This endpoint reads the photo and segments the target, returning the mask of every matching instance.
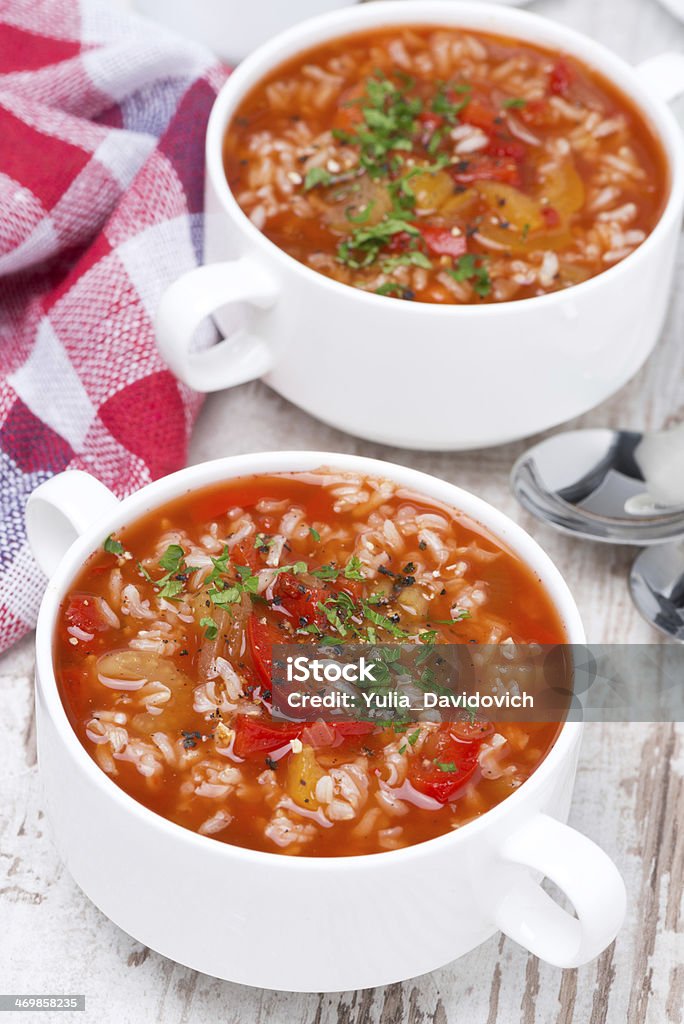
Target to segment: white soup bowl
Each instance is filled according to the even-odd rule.
[[[329,424],[373,441],[409,448],[454,450],[490,446],[530,435],[581,414],[613,394],[634,375],[654,347],[665,319],[684,202],[684,148],[680,129],[665,101],[684,91],[684,54],[666,54],[634,68],[592,39],[536,14],[489,4],[440,0],[404,0],[349,7],[302,23],[266,43],[240,64],[218,95],[209,120],[206,141],[204,264],[174,282],[162,297],[155,320],[161,354],[180,380],[202,393],[222,389],[259,377],[289,400]],[[661,217],[645,242],[619,263],[583,283],[558,292],[518,301],[463,306],[399,301],[341,284],[302,264],[277,247],[246,217],[227,184],[222,161],[223,138],[237,107],[252,87],[290,57],[321,43],[359,31],[406,24],[454,26],[512,37],[571,54],[601,72],[641,111],[661,141],[669,169],[668,196]],[[194,351],[192,339],[201,321],[212,314],[225,339],[208,350]]]
[[[116,785],[88,755],[72,729],[59,696],[52,658],[59,607],[86,558],[100,547],[107,536],[175,498],[214,483],[252,474],[312,470],[321,466],[388,479],[461,510],[523,560],[539,578],[561,617],[569,643],[583,643],[584,633],[575,602],[555,565],[529,535],[491,505],[447,482],[397,465],[358,457],[317,452],[282,452],[235,456],[188,468],[151,484],[120,502],[94,478],[78,471],[65,472],[40,486],[28,500],[28,537],[40,566],[51,576],[40,611],[37,632],[37,708],[39,760],[49,820],[64,862],[79,886],[108,917],[142,943],[183,964],[223,979],[266,988],[305,991],[334,991],[385,985],[433,970],[467,952],[501,930],[548,963],[573,968],[597,956],[614,939],[625,913],[625,887],[612,861],[590,840],[567,825],[582,725],[566,723],[549,753],[528,781],[485,815],[446,835],[396,851],[352,857],[292,857],[231,846],[180,827],[143,806]],[[577,917],[562,909],[538,884],[544,876],[553,880],[573,903]]]

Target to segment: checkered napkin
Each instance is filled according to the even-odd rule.
[[[140,19],[93,0],[0,0],[0,651],[33,626],[44,582],[28,551],[24,527],[25,499],[40,482],[67,467],[90,471],[120,496],[184,464],[189,433],[200,398],[178,383],[165,368],[155,348],[151,318],[166,284],[199,261],[202,232],[203,136],[210,107],[226,73],[205,50]]]

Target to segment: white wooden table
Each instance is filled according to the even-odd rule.
[[[0,659],[0,992],[86,993],[86,1019],[102,1024],[203,1024],[209,1022],[296,1024],[582,1024],[681,1024],[684,1020],[684,944],[682,902],[684,855],[683,731],[681,726],[601,724],[587,726],[571,820],[615,858],[630,892],[628,919],[614,946],[595,963],[575,971],[561,971],[541,964],[507,939],[495,938],[459,961],[428,976],[382,989],[325,996],[300,996],[246,989],[197,974],[147,950],[110,923],[78,890],[61,865],[42,814],[37,772],[32,704],[33,642],[29,637]],[[319,424],[257,383],[211,398],[201,415],[192,447],[193,462],[237,452],[282,448],[312,448],[363,453],[402,462],[452,480],[497,504],[531,530],[560,566],[576,595],[591,642],[659,642],[631,607],[624,582],[632,552],[580,544],[539,526],[517,508],[507,487],[507,474],[522,445],[467,455],[413,453],[367,444]],[[578,422],[583,425],[653,427],[684,417],[684,293],[674,294],[668,326],[659,348],[637,378],[616,397]],[[538,0],[536,8],[605,42],[633,62],[667,49],[684,49],[684,27],[651,0]],[[178,908],[192,926],[193,908]],[[41,1020],[69,1018],[43,1013]],[[359,927],[374,927],[373,921],[359,921]],[[677,278],[682,280],[684,251]]]

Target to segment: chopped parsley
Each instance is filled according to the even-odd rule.
[[[449,249],[440,249],[424,228],[448,231],[459,208],[446,213],[450,189],[456,195],[467,190],[458,177],[474,163],[475,170],[485,161],[481,176],[487,179],[490,161],[501,162],[487,153],[462,160],[455,158],[451,130],[469,117],[463,112],[470,104],[484,106],[496,124],[504,124],[503,111],[525,108],[527,100],[516,95],[502,99],[499,105],[473,98],[473,87],[465,81],[435,81],[432,96],[419,95],[415,79],[397,70],[387,74],[377,69],[365,81],[362,94],[346,103],[356,111],[349,128],[332,130],[333,138],[356,150],[358,163],[335,175],[322,166],[308,168],[302,187],[305,193],[319,186],[335,186],[327,196],[342,207],[349,227],[336,244],[336,261],[353,271],[373,268],[390,278],[360,283],[374,294],[410,301],[416,299],[416,278],[393,273],[400,268],[440,269],[456,281],[470,284],[475,296],[485,300],[493,290],[486,254],[467,253],[452,261]],[[470,238],[477,230],[478,217],[457,226]],[[421,196],[432,196],[428,176],[439,176],[434,189],[435,206]],[[419,183],[414,193],[412,182],[417,175]],[[432,223],[432,214],[438,215],[439,224]],[[340,170],[336,164],[329,163],[334,172]]]
[[[372,608],[369,600],[361,600],[361,606],[366,616],[373,624],[384,629],[397,639],[404,639],[410,635],[398,626],[393,620]]]
[[[485,262],[486,257],[468,253],[459,258],[455,268],[446,271],[455,281],[471,283],[476,294],[482,298],[488,296],[491,291],[491,279]]]
[[[160,568],[166,570],[166,573],[156,581],[139,561],[138,568],[145,579],[159,589],[159,597],[172,600],[184,591],[188,576],[195,571],[196,567],[186,565],[184,549],[179,545],[173,544],[167,547],[158,562]]]
[[[388,281],[383,283],[375,289],[375,294],[386,296],[390,296],[394,295],[400,298],[404,298],[407,289],[402,285],[395,281]]]
[[[405,234],[417,238],[420,234],[418,229],[406,219],[407,211],[395,210],[378,223],[367,227],[357,228],[351,235],[349,239],[341,242],[338,247],[337,254],[340,261],[353,269],[358,269],[369,265],[375,261],[381,252],[396,235]]]
[[[179,545],[173,544],[168,546],[165,552],[159,560],[159,566],[171,573],[175,573],[179,571],[184,560],[185,554],[184,549]]]
[[[212,641],[216,639],[218,635],[218,626],[213,618],[206,616],[202,618],[201,617],[199,625],[205,630],[205,636],[208,640]]]
[[[222,584],[220,589],[218,586],[209,591],[208,595],[214,605],[221,608],[225,608],[228,605],[238,604],[245,590],[240,584],[236,584],[226,587]]]
[[[362,571],[362,564],[357,556],[351,556],[344,569],[344,576],[347,580],[356,581],[363,581],[365,577]]]
[[[160,597],[168,599],[174,599],[184,590],[184,581],[177,579],[168,579],[162,584],[160,592]]]
[[[249,566],[243,566],[235,564],[233,567],[245,592],[250,593],[257,593],[259,578],[254,574]],[[286,571],[284,566],[282,571]]]
[[[406,742],[402,743],[398,750],[399,754],[403,754],[407,752],[408,748],[407,744],[411,746],[414,746],[418,739],[420,735],[420,727],[412,733],[406,737]]]
[[[210,585],[207,594],[214,606],[225,608],[239,603],[245,594],[257,601],[259,585],[259,578],[250,567],[229,562],[229,553],[226,547],[223,554],[217,558],[212,558],[213,568],[205,580],[205,586]],[[292,564],[284,565],[270,570],[274,576],[284,573],[299,575],[307,571],[307,563],[302,560]],[[234,577],[229,577],[229,567],[235,573]]]
[[[316,608],[324,614],[329,624],[344,638],[347,634],[347,630],[336,606],[330,599],[324,603],[318,600]]]
[[[313,576],[324,581],[329,581],[336,580],[339,575],[339,571],[333,564],[329,563],[314,569],[310,570],[309,575]]]
[[[212,603],[218,607],[222,608],[239,603],[244,593],[254,595],[258,592],[259,579],[248,566],[231,565],[236,578],[228,578],[229,566],[229,552],[227,546],[218,558],[212,558],[213,568],[205,580],[205,586],[210,585],[207,593]]]
[[[467,609],[458,609],[455,615],[450,619],[441,620],[437,619],[432,619],[430,623],[434,624],[451,625],[467,619],[471,617],[471,612]]]
[[[309,527],[309,532],[313,540],[317,543],[319,543],[321,539],[320,535],[318,531],[312,527]]]
[[[212,583],[228,572],[229,550],[227,546],[224,546],[223,553],[217,558],[211,557],[213,568],[204,581],[206,585]]]
[[[366,224],[375,205],[375,200],[368,203],[355,215],[351,212],[353,208],[349,206],[345,211],[345,215],[348,221],[353,224]]]
[[[294,563],[281,566],[272,570],[272,572],[276,574],[287,573],[291,573],[295,575],[300,575],[307,572],[308,568],[306,561],[298,561]]]
[[[386,594],[372,594],[367,597],[356,600],[343,590],[318,601],[316,607],[325,617],[329,625],[338,637],[345,638],[349,637],[360,642],[373,644],[377,643],[378,637],[376,627],[385,631],[396,639],[406,639],[411,635],[398,625],[399,615],[385,615],[376,610],[376,606],[387,601]],[[347,567],[353,574],[358,571],[351,558]],[[311,633],[315,632],[310,626],[306,626],[300,631]],[[339,639],[332,637],[332,644],[339,643]],[[359,574],[359,579],[365,578]],[[346,578],[358,578],[354,576]]]
[[[429,173],[444,166],[448,161],[446,154],[439,154],[435,167],[411,167],[407,173],[399,173],[404,165],[403,154],[413,151],[424,103],[420,98],[409,96],[394,82],[379,72],[367,80],[364,97],[352,102],[360,107],[361,121],[353,131],[333,131],[334,135],[344,143],[359,147],[359,168],[374,180],[384,178],[393,206],[376,224],[368,224],[374,201],[369,202],[354,215],[349,208],[346,212],[347,219],[357,227],[348,238],[340,242],[337,252],[338,260],[353,269],[365,267],[375,262],[381,252],[385,250],[395,236],[404,234],[418,240],[421,232],[411,223],[416,200],[410,186],[410,178],[416,174]],[[378,294],[393,294],[388,289]]]
[[[458,84],[449,86],[441,84],[432,102],[431,107],[432,112],[443,118],[450,126],[458,122],[458,116],[470,101],[471,87],[466,84]],[[451,96],[455,93],[464,97],[456,102]]]
[[[353,229],[337,245],[337,260],[352,270],[360,270],[379,263],[382,273],[392,274],[397,267],[417,267],[431,271],[433,262],[421,229],[416,223],[416,197],[411,184],[413,177],[439,174],[450,162],[449,147],[443,146],[450,129],[459,122],[459,115],[471,101],[472,89],[467,83],[441,82],[429,105],[420,97],[409,93],[416,82],[398,72],[391,78],[378,71],[366,80],[364,94],[349,103],[359,109],[359,120],[351,130],[334,130],[333,135],[343,143],[357,148],[359,153],[358,176],[381,180],[392,207],[370,224],[377,200],[371,198],[362,206],[349,206],[344,212]],[[469,281],[479,298],[487,297],[492,287],[484,258],[471,256],[448,271],[458,281]],[[413,300],[416,294],[403,282],[388,279],[373,288],[375,294]],[[306,177],[305,190],[331,178],[321,168],[311,168]],[[426,166],[419,155],[407,159],[419,146],[432,158]]]
[[[419,250],[414,250],[394,256],[390,256],[382,260],[381,269],[385,272],[389,272],[399,266],[415,266],[427,269],[432,269],[432,262],[426,254]]]
[[[376,178],[385,175],[390,156],[402,152],[410,152],[413,148],[413,140],[417,127],[417,119],[423,108],[422,101],[416,97],[410,97],[382,73],[378,73],[367,80],[365,94],[355,104],[360,106],[361,121],[353,132],[336,131],[332,133],[344,143],[359,146],[361,164],[371,177]]]
[[[326,186],[332,182],[332,175],[323,167],[317,166],[309,169],[306,174],[304,182],[304,190],[308,191],[317,186],[321,185]]]
[[[433,762],[438,769],[443,772],[448,773],[453,773],[459,770],[457,766],[454,762],[441,762],[435,759]]]
[[[121,556],[125,553],[125,549],[122,543],[116,539],[110,534],[106,539],[103,546],[106,553],[113,554],[117,556]]]

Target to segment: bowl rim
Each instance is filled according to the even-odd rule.
[[[42,704],[76,770],[97,790],[101,799],[113,801],[124,815],[138,818],[140,826],[160,830],[173,842],[184,843],[199,854],[260,861],[267,865],[282,864],[288,870],[331,870],[335,866],[346,865],[345,870],[375,866],[379,871],[388,855],[396,860],[426,857],[436,844],[453,843],[491,826],[514,810],[544,784],[547,775],[571,753],[581,736],[582,722],[563,723],[554,743],[541,764],[519,788],[486,813],[452,832],[400,849],[367,854],[327,857],[313,856],[293,857],[224,843],[181,826],[141,804],[120,787],[97,765],[82,745],[70,723],[58,692],[53,657],[55,619],[63,596],[87,557],[101,545],[103,538],[168,501],[223,480],[263,474],[309,472],[323,468],[383,477],[435,499],[447,502],[526,563],[540,579],[560,615],[570,643],[584,644],[584,630],[575,601],[559,570],[534,538],[495,506],[441,478],[407,467],[361,456],[312,451],[284,451],[230,456],[190,466],[146,485],[125,498],[72,544],[48,583],[39,612],[36,636],[36,686],[38,703]]]
[[[585,34],[536,13],[502,5],[461,0],[457,4],[436,0],[386,0],[382,3],[349,6],[301,22],[265,42],[238,65],[218,93],[209,116],[205,144],[206,175],[223,209],[239,226],[253,246],[282,266],[284,272],[302,273],[305,279],[340,296],[389,308],[385,297],[334,280],[293,258],[258,229],[240,207],[227,182],[223,168],[222,141],[236,105],[250,89],[285,60],[325,40],[351,35],[375,27],[409,24],[433,24],[501,34],[571,54],[604,76],[619,92],[624,93],[651,128],[662,148],[669,176],[668,196],[658,220],[643,242],[626,257],[587,280],[563,290],[529,298],[482,304],[401,303],[402,316],[507,316],[514,310],[554,305],[578,294],[585,295],[630,268],[648,259],[684,206],[684,137],[667,103],[649,91],[633,66],[609,48]]]

